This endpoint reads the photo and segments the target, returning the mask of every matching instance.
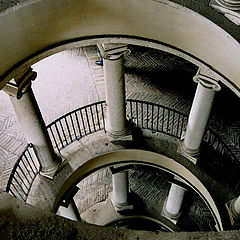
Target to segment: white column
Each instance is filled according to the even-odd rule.
[[[76,205],[74,201],[75,200],[72,200],[69,205],[70,206],[66,207],[60,206],[58,210],[58,215],[66,218],[72,220],[77,221],[81,221],[81,219]]]
[[[239,216],[240,218],[240,196],[239,196],[234,203],[234,208],[236,212]]]
[[[219,91],[220,87],[218,83],[212,79],[205,76],[197,75],[193,78],[198,84],[197,88],[189,116],[185,137],[182,146],[183,150],[192,156],[197,156],[200,151],[200,147],[208,121],[213,102],[215,94],[215,91]]]
[[[236,219],[238,223],[240,219],[240,195],[239,197],[234,199],[230,201],[230,211],[232,212],[233,218],[235,221]]]
[[[218,0],[217,2],[221,5],[230,10],[236,10],[234,11],[240,10],[240,1],[238,0]]]
[[[12,90],[12,85],[8,85],[4,90],[8,93],[18,119],[20,124],[23,129],[25,133],[26,138],[29,143],[33,144],[35,152],[38,158],[40,165],[40,174],[47,177],[52,178],[57,170],[60,163],[60,159],[58,157],[55,153],[49,136],[43,119],[38,105],[31,87],[32,76],[31,72],[26,76],[29,76],[30,82],[25,78],[25,83],[28,83],[23,89],[18,89],[22,82],[19,79],[16,86],[16,95],[14,95]],[[36,77],[36,74],[33,75]]]
[[[182,204],[184,196],[186,189],[176,184],[172,183],[171,186],[167,200],[165,207],[165,210],[167,214],[170,218],[177,218],[179,217]],[[175,180],[182,181],[180,178],[176,177],[174,177]]]
[[[121,171],[123,172],[119,172],[112,175],[113,194],[113,202],[116,207],[120,208],[128,205],[129,184],[128,181],[128,171]]]
[[[124,54],[127,50],[127,46],[122,44],[105,44],[101,45],[98,45],[100,51],[103,58],[103,64],[105,81],[106,95],[107,114],[108,116],[106,129],[110,136],[117,138],[118,137],[125,136],[127,132],[126,119],[125,93],[124,63]]]

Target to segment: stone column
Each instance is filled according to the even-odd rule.
[[[70,206],[66,207],[60,206],[58,210],[58,215],[59,215],[68,219],[76,221],[81,221],[80,215],[78,211],[77,207],[74,201],[75,200],[72,200],[69,205]]]
[[[108,116],[106,129],[110,136],[116,138],[124,136],[127,134],[126,116],[125,95],[125,89],[124,66],[124,55],[127,51],[127,45],[121,44],[104,44],[100,45],[97,45],[103,58],[103,63],[105,82],[106,90],[106,94],[107,114]]]
[[[177,220],[180,215],[181,211],[181,208],[184,196],[186,190],[185,188],[174,183],[172,183],[165,206],[165,207],[164,211],[166,215],[172,219],[173,219]],[[180,182],[182,182],[182,180],[178,177],[175,176],[174,179]]]
[[[236,11],[240,10],[240,1],[238,0],[215,0],[217,3],[230,10],[236,10]]]
[[[114,173],[112,176],[113,194],[112,198],[113,202],[114,205],[119,209],[120,209],[129,205],[128,202],[129,189],[128,176],[128,171],[121,171],[123,172]]]
[[[197,89],[195,95],[190,112],[185,136],[182,145],[182,150],[189,156],[191,161],[195,164],[200,151],[200,147],[208,121],[213,102],[215,94],[215,91],[220,91],[220,86],[216,81],[209,77],[199,74],[194,77],[194,81],[198,83]]]
[[[238,224],[240,221],[240,195],[239,197],[232,200],[230,204],[230,210],[232,214],[234,222],[235,221],[237,221]]]
[[[23,129],[25,133],[26,138],[29,143],[33,144],[35,152],[39,161],[40,165],[40,174],[49,178],[53,178],[54,175],[57,170],[60,163],[60,160],[55,153],[49,136],[43,119],[38,105],[31,87],[31,80],[34,80],[36,77],[36,72],[30,71],[23,76],[19,79],[16,80],[16,85],[11,83],[7,85],[4,89],[9,95],[16,114],[20,124]]]
[[[198,84],[197,88],[189,115],[187,127],[184,139],[180,146],[180,153],[186,157],[195,164],[196,164],[198,156],[200,152],[200,145],[202,141],[208,121],[214,98],[215,92],[221,90],[220,86],[217,81],[210,77],[200,74],[200,69],[197,74],[193,79]],[[184,195],[185,189],[175,184],[172,184],[167,201],[166,206],[166,210],[169,214],[170,217],[179,215]]]

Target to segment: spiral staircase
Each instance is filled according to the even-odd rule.
[[[223,236],[233,240],[239,233],[227,231],[239,229],[238,220],[232,209],[231,201],[240,195],[239,164],[239,85],[237,61],[239,57],[238,35],[236,25],[209,6],[208,0],[198,4],[187,1],[184,7],[177,1],[141,1],[137,4],[129,0],[133,5],[128,8],[125,0],[123,5],[111,5],[111,11],[105,16],[110,1],[104,1],[98,19],[93,15],[95,1],[80,3],[73,0],[68,8],[63,0],[56,3],[49,1],[46,6],[40,1],[24,1],[12,8],[7,1],[2,10],[1,29],[3,33],[0,38],[2,56],[8,56],[9,43],[4,40],[11,35],[22,40],[18,44],[13,41],[16,54],[0,64],[1,88],[11,96],[16,95],[20,100],[28,84],[18,85],[18,76],[34,78],[32,74],[24,71],[40,60],[57,52],[69,49],[73,52],[82,53],[88,62],[90,71],[101,101],[93,102],[70,111],[66,110],[64,114],[44,127],[42,131],[48,134],[54,152],[61,161],[53,175],[43,168],[38,152],[38,146],[30,141],[15,163],[10,175],[6,190],[10,194],[19,199],[39,208],[76,221],[80,224],[84,222],[96,225],[104,226],[97,237],[92,233],[91,224],[86,239],[101,239],[101,234],[109,233],[112,239],[122,234],[127,238],[144,239],[141,230],[148,231],[149,238],[156,239],[160,236],[169,238],[214,237]],[[103,67],[96,67],[95,61],[102,55],[108,59],[98,47],[103,43],[107,45],[124,43],[130,51],[124,57],[124,63],[126,86],[126,103],[125,107],[128,133],[120,137],[114,137],[109,134],[109,103],[105,101],[106,93]],[[221,86],[220,92],[216,94],[212,111],[201,145],[201,152],[197,159],[197,164],[178,148],[188,133],[188,125],[190,110],[195,93],[195,84],[192,80],[197,73],[212,79],[217,78]],[[114,201],[114,175],[127,173],[128,204],[119,210]],[[32,29],[31,34],[36,41],[29,46],[21,39],[28,39],[22,34],[31,28],[26,21],[33,18],[32,13],[45,8],[49,14],[35,15],[35,21],[45,22],[57,31],[47,37],[44,23],[38,30]],[[185,193],[181,210],[177,216],[170,216],[166,209],[172,186],[183,189]],[[22,20],[20,33],[16,30],[9,33],[6,29],[18,18]],[[164,22],[164,26],[160,26],[151,14],[139,19],[143,10],[149,13],[162,13],[155,17]],[[63,17],[70,25],[65,24],[61,15],[68,16],[66,9],[70,9],[74,17]],[[109,19],[118,21],[119,25],[112,21],[111,28],[104,28],[109,23]],[[125,16],[132,18],[127,26],[124,20],[123,11]],[[12,90],[14,83],[11,79],[16,79],[18,90]],[[130,13],[133,6],[138,6],[135,10],[136,17]],[[145,19],[152,29],[142,24]],[[97,29],[94,24],[95,19],[99,24]],[[173,28],[176,39],[170,33]],[[164,232],[172,232],[171,235],[164,235]],[[210,13],[207,19],[205,11]],[[188,232],[186,236],[179,232]],[[132,28],[133,23],[139,28]],[[79,11],[88,15],[80,15]],[[200,235],[194,235],[198,230]],[[159,34],[151,30],[158,30]],[[211,33],[208,38],[206,33]]]

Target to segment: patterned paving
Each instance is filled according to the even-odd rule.
[[[33,66],[33,69],[38,72],[38,77],[33,83],[33,89],[44,119],[46,124],[46,125],[55,119],[74,109],[99,100],[99,96],[93,80],[85,54],[81,49],[68,51],[59,53],[47,58]],[[19,125],[10,101],[7,94],[0,92],[0,188],[5,189],[11,170],[15,162],[26,146],[26,142],[23,131]]]
[[[38,72],[38,77],[32,85],[46,124],[68,112],[83,105],[105,99],[105,90],[103,68],[95,64],[95,61],[99,59],[95,46],[63,52],[47,58],[32,67]],[[129,46],[132,52],[130,56],[125,59],[126,75],[126,94],[127,98],[137,99],[152,102],[169,106],[184,113],[188,113],[190,109],[192,100],[196,86],[192,81],[192,76],[195,74],[196,70],[193,66],[185,61],[173,56],[154,50],[146,51],[145,48]],[[23,132],[19,125],[8,97],[4,92],[0,92],[0,187],[4,188],[12,167],[19,155],[23,150],[26,144]],[[228,119],[224,122],[214,119],[213,125],[217,123],[217,128],[226,133],[223,137],[228,142],[236,153],[240,155],[239,151],[240,145],[240,123],[238,118],[233,113],[229,112],[232,120]],[[218,102],[222,103],[227,102],[223,95]],[[239,107],[239,100],[236,106]]]

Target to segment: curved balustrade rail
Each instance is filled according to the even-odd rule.
[[[105,120],[104,115],[105,101],[95,103],[91,104],[72,111],[62,116],[51,123],[47,127],[48,132],[50,136],[53,146],[56,147],[59,152],[68,145],[72,143],[77,140],[81,139],[83,137],[104,129],[105,129]]]
[[[6,192],[8,192],[12,195],[24,201],[26,201],[33,182],[35,178],[39,172],[39,164],[32,145],[28,144],[24,151],[20,156],[16,162],[12,171],[9,178],[6,190]]]
[[[127,102],[127,113],[128,119],[132,122],[137,126],[143,129],[148,129],[156,132],[160,132],[181,139],[182,133],[186,126],[187,122],[187,116],[178,111],[165,106],[144,101],[128,99]]]
[[[90,104],[70,112],[57,119],[48,125],[47,128],[49,134],[53,145],[59,152],[73,142],[91,134],[105,129],[106,104],[104,100],[96,103]],[[180,139],[187,123],[187,116],[180,112],[165,106],[144,101],[128,99],[126,105],[127,119],[140,128],[152,130],[154,132],[159,132]],[[7,187],[7,192],[10,192],[14,196],[23,200],[26,201],[29,191],[34,180],[39,171],[39,165],[35,154],[30,144],[27,147],[17,161],[10,176]],[[208,128],[203,139],[208,143],[208,145],[218,152],[220,162],[227,162],[238,163],[238,160],[231,150],[214,131]]]

